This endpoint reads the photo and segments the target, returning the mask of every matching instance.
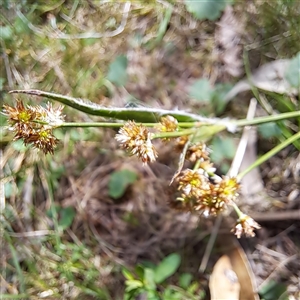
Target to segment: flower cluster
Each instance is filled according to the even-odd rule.
[[[179,168],[171,180],[177,183],[177,187],[178,197],[170,202],[171,206],[178,209],[191,212],[196,211],[206,216],[217,215],[229,206],[237,208],[237,212],[240,217],[236,226],[233,230],[238,238],[244,233],[247,236],[254,236],[254,229],[261,228],[254,220],[239,211],[235,202],[238,196],[239,184],[237,178],[226,176],[220,177],[215,172],[216,170],[210,160],[210,150],[204,142],[200,141],[194,141],[190,131],[185,132],[190,135],[184,135],[179,129],[177,120],[171,116],[166,116],[161,118],[160,123],[154,127],[160,132],[158,136],[162,137],[164,141],[169,141],[170,132],[179,132],[178,137],[172,134],[175,138],[175,149],[182,152],[179,164]],[[131,154],[136,155],[145,163],[156,161],[157,153],[151,142],[151,134],[147,128],[142,125],[138,125],[133,121],[128,121],[119,131],[115,138],[124,149],[128,150]],[[185,160],[194,163],[194,168],[183,169]]]
[[[157,156],[157,152],[153,145],[151,141],[151,134],[146,127],[142,125],[138,125],[133,121],[128,121],[119,131],[115,138],[121,145],[125,149],[131,152],[132,155],[136,155],[142,160],[144,164],[155,161]]]
[[[178,130],[178,121],[172,116],[168,115],[164,117],[162,117],[160,121],[156,127],[156,129],[160,132],[174,132]],[[166,141],[170,140],[167,138],[162,139]]]
[[[237,191],[239,187],[236,178],[224,177],[215,183],[213,179],[209,178],[206,171],[200,168],[196,170],[186,169],[182,173],[177,179],[178,185],[178,189],[181,193],[181,197],[177,198],[176,200],[181,202],[181,208],[184,210],[195,211],[199,211],[206,215],[215,215],[224,210],[225,207],[233,201],[235,201],[238,195]]]
[[[251,217],[245,214],[242,214],[238,220],[234,229],[232,229],[232,232],[239,238],[244,234],[248,237],[254,237],[255,235],[254,230],[256,229],[260,229],[261,227],[258,223],[254,221]]]
[[[3,107],[3,113],[7,115],[10,129],[15,133],[14,140],[23,139],[25,145],[32,144],[36,148],[42,150],[45,154],[50,153],[52,154],[58,143],[58,139],[53,134],[53,129],[64,122],[64,116],[62,113],[63,106],[59,106],[58,108],[53,108],[49,102],[46,107],[25,105],[19,100],[17,102],[15,107],[4,104]]]

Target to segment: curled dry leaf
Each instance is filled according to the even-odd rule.
[[[211,300],[217,300],[221,299],[226,300],[239,300],[240,286],[237,276],[233,269],[231,264],[230,259],[227,255],[223,255],[217,262],[214,267],[213,272],[210,278],[209,287],[210,288]]]
[[[232,236],[226,235],[226,239],[224,236],[219,237],[223,247],[227,249],[225,253],[229,258],[233,270],[237,276],[240,287],[239,298],[237,299],[244,300],[258,300],[260,299],[257,293],[257,286],[255,278],[249,261],[243,249],[240,245],[238,241]],[[218,299],[223,299],[222,297]]]

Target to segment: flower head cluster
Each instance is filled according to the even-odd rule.
[[[254,221],[251,217],[243,213],[237,221],[235,228],[231,230],[238,237],[236,238],[240,238],[242,234],[244,234],[248,237],[254,237],[255,235],[254,230],[256,229],[260,229],[261,227],[258,223]]]
[[[136,155],[142,160],[144,164],[155,161],[157,156],[157,152],[153,145],[151,141],[151,135],[147,128],[142,125],[143,124],[138,125],[133,121],[128,121],[119,131],[115,138],[121,145],[125,149],[131,152],[132,155]]]
[[[238,195],[239,185],[237,177],[219,176],[215,173],[216,169],[210,160],[210,150],[203,141],[195,141],[193,131],[187,131],[183,133],[179,131],[177,120],[171,116],[167,116],[162,118],[156,129],[163,133],[174,132],[178,132],[179,137],[176,138],[176,149],[182,152],[179,163],[179,167],[172,179],[170,183],[177,182],[177,192],[178,196],[175,200],[171,200],[170,205],[175,208],[185,211],[196,211],[206,216],[217,215],[229,206],[234,207],[239,215],[236,202]],[[144,163],[156,161],[157,153],[151,142],[151,135],[147,128],[142,125],[138,125],[133,121],[128,121],[119,131],[115,138],[123,148],[138,156]],[[244,232],[248,236],[254,236],[253,230],[260,227],[254,220],[245,215],[239,219],[234,231],[239,238]],[[183,169],[185,159],[195,164],[193,169]],[[177,133],[168,135],[174,137]],[[192,132],[192,136],[186,135],[191,133]],[[163,134],[161,136],[169,136]]]
[[[199,160],[204,161],[209,161],[209,155],[211,151],[210,150],[205,143],[201,142],[192,142],[189,146],[186,153],[186,159],[192,162],[195,162]],[[176,150],[180,152],[184,149],[185,146],[189,139],[189,137],[187,136],[181,136],[176,139]]]
[[[180,199],[182,208],[191,210],[200,211],[206,215],[216,215],[220,212],[223,211],[227,204],[229,204],[236,199],[238,195],[237,191],[239,186],[235,178],[229,178],[225,177],[217,183],[215,183],[208,177],[206,172],[202,169],[194,170],[187,169],[177,178],[178,186],[178,190],[182,192]]]
[[[208,161],[209,159],[209,150],[205,143],[201,142],[198,142],[193,144],[188,148],[187,152],[186,157],[189,161],[194,162],[198,161],[200,159],[203,161]]]
[[[205,215],[215,215],[224,210],[226,206],[232,204],[237,199],[239,186],[236,178],[232,177],[224,177],[222,178],[215,174],[216,170],[210,160],[210,150],[204,142],[200,141],[199,142],[189,141],[189,136],[182,136],[176,139],[176,146],[178,150],[185,151],[185,159],[196,164],[193,170],[189,169],[184,170],[176,176],[177,188],[181,195],[171,205],[184,210],[199,211]]]
[[[178,121],[172,116],[168,115],[166,116],[161,118],[160,122],[156,127],[158,131],[163,132],[174,132],[178,130]],[[164,138],[164,140],[168,140],[168,138]]]
[[[206,177],[201,169],[195,170],[187,169],[182,172],[182,175],[177,178],[178,184],[178,190],[183,192],[182,197],[196,198],[200,198],[206,195],[210,190],[210,183],[208,178]]]
[[[31,106],[29,105],[25,106],[22,101],[17,101],[16,106],[3,105],[3,111],[8,117],[8,121],[11,130],[15,133],[14,140],[23,139],[25,145],[32,144],[36,148],[42,150],[45,154],[53,152],[59,140],[54,136],[52,132],[55,127],[61,125],[64,121],[64,116],[62,113],[63,106],[59,106],[58,108],[53,108],[49,102],[46,107],[38,106]]]

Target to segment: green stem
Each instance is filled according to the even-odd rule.
[[[163,138],[167,138],[178,137],[188,135],[194,134],[196,130],[196,128],[191,128],[193,129],[181,130],[183,131],[167,132],[157,133],[153,135],[152,139]]]
[[[116,127],[116,128],[124,126],[124,122],[115,123],[109,122],[66,122],[56,126],[56,128],[63,127]],[[181,126],[179,127],[184,128],[199,127],[202,125],[207,125],[207,123],[200,124],[199,122],[183,122],[178,124]],[[141,123],[142,125],[146,127],[154,127],[160,123]],[[43,124],[48,125],[48,123],[44,122],[36,122]]]
[[[274,122],[290,118],[300,117],[300,111],[292,111],[294,112],[280,113],[282,114],[267,116],[263,117],[259,117],[249,120],[245,119],[233,121],[231,121],[234,125],[239,126],[243,126],[256,125],[270,122]]]
[[[79,122],[71,122],[67,123],[67,122],[57,126],[56,127],[56,128],[67,127],[98,127],[119,128],[125,125],[123,124],[125,123],[119,123],[101,122]],[[144,124],[144,126],[149,127],[153,127],[153,126],[158,123],[146,123],[148,124]]]
[[[237,175],[238,180],[241,180],[243,176],[244,176],[251,171],[266,161],[293,142],[300,138],[300,130],[299,132],[295,134],[281,143],[265,154],[259,158],[251,165],[246,169]]]
[[[56,126],[56,128],[67,127],[99,127],[118,128],[124,126],[125,123],[124,122],[120,123],[104,122],[65,122],[58,126]],[[182,122],[184,123],[179,123],[180,127],[183,128],[200,127],[198,124],[200,123],[198,122]],[[146,127],[154,127],[159,124],[157,123],[141,123],[142,125]]]
[[[49,169],[48,165],[45,164],[43,167],[45,168],[45,175],[48,189],[48,193],[50,202],[50,209],[52,216],[52,220],[54,225],[55,231],[55,239],[58,249],[61,244],[61,229],[59,228],[58,221],[58,214],[55,208],[54,192],[53,185],[53,180],[49,171]]]
[[[195,165],[194,166],[193,170],[198,170],[201,163],[201,159],[198,159]]]
[[[231,205],[234,209],[236,213],[239,218],[243,216],[244,214],[239,208],[236,204],[237,203],[232,202],[232,205]]]

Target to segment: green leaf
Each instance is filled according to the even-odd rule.
[[[60,218],[58,224],[58,226],[62,228],[62,229],[66,229],[70,227],[73,221],[76,214],[74,207],[69,206],[71,207],[66,207],[61,209],[59,212]]]
[[[107,77],[107,79],[113,83],[118,86],[122,86],[126,84],[127,78],[127,73],[126,71],[128,63],[127,57],[124,55],[120,55],[109,65],[109,69]]]
[[[187,292],[188,292],[192,294],[196,293],[196,291],[199,297],[199,299],[204,299],[205,297],[205,291],[200,291],[199,293],[198,289],[199,291],[199,284],[198,282],[194,282],[188,287]]]
[[[6,81],[6,79],[2,77],[0,77],[0,91],[4,90],[3,89],[4,84]],[[1,33],[1,26],[0,28],[0,35]]]
[[[215,20],[219,18],[221,14],[221,13],[225,8],[227,4],[231,4],[233,2],[229,0],[207,0],[203,1],[195,0],[185,0],[185,4],[188,11],[194,15],[197,19],[202,20],[208,19],[209,20]]]
[[[11,143],[14,149],[20,152],[26,152],[26,151],[29,147],[30,146],[25,146],[23,140],[16,140],[18,141],[14,141]]]
[[[275,281],[270,281],[267,285],[263,286],[260,290],[259,293],[262,297],[261,298],[265,300],[270,300],[277,299],[284,300],[288,300],[289,296],[288,298],[287,292],[286,294],[287,289],[286,285]]]
[[[134,289],[136,290],[127,291],[127,289],[125,289],[125,291],[124,300],[134,300],[136,299],[136,295],[137,297],[140,293],[139,292],[139,290]]]
[[[126,291],[130,291],[136,289],[138,289],[143,287],[143,283],[141,281],[137,280],[129,280],[125,282],[125,283],[127,287],[126,286]]]
[[[114,172],[110,177],[109,182],[109,196],[113,198],[114,199],[118,199],[123,196],[128,186],[136,181],[137,177],[137,174],[131,171],[125,169],[123,170]]]
[[[4,9],[5,8],[7,10],[8,10],[10,6],[9,3],[10,0],[1,0],[0,4],[1,2],[1,6],[2,4]]]
[[[292,59],[291,60],[289,65],[286,70],[285,75],[286,80],[292,85],[290,86],[300,89],[300,52],[298,52],[298,54]]]
[[[141,264],[137,264],[135,267],[135,274],[139,277],[137,278],[143,279],[144,277],[144,272],[146,268],[155,269],[156,265],[151,262],[146,262],[146,265],[144,262]]]
[[[233,87],[232,84],[228,84],[224,83],[226,84],[217,84],[214,89],[212,100],[212,102],[214,110],[215,115],[218,115],[224,112],[226,106],[228,102],[224,100],[225,96],[232,88]]]
[[[191,283],[193,277],[192,274],[188,273],[184,273],[180,275],[179,282],[181,288],[186,289],[188,288]]]
[[[0,39],[7,40],[11,40],[13,35],[13,32],[10,26],[0,26]]]
[[[149,300],[161,300],[161,299],[157,293],[156,291],[152,290],[148,290],[147,293],[146,299]]]
[[[163,116],[170,115],[176,118],[179,122],[198,121],[211,123],[211,119],[204,117],[200,115],[178,110],[168,110],[156,108],[148,107],[128,107],[123,108],[117,107],[106,107],[90,101],[63,95],[36,90],[14,90],[9,93],[21,93],[23,94],[39,96],[58,101],[77,110],[93,115],[105,117],[112,119],[125,120],[134,120],[137,122],[155,122]]]
[[[74,208],[72,207],[68,207],[62,208],[61,206],[57,205],[55,205],[55,206],[46,211],[46,215],[50,218],[52,219],[54,218],[54,214],[56,214],[58,218],[58,225],[62,230],[69,228],[73,221],[76,214],[76,212]]]
[[[52,11],[58,8],[64,4],[65,0],[60,0],[62,1],[57,0],[55,1],[48,1],[48,3],[45,2],[38,6],[36,7],[42,12],[40,13],[44,13]]]
[[[124,277],[128,280],[135,280],[135,279],[133,275],[130,271],[123,267],[122,269],[122,273]]]
[[[201,79],[196,81],[190,86],[189,91],[189,96],[194,99],[204,102],[208,102],[211,101],[213,96],[214,92],[208,80],[206,79]]]
[[[144,277],[143,281],[144,283],[144,287],[148,290],[156,290],[156,286],[154,278],[155,278],[155,274],[153,269],[147,268],[144,271]]]
[[[58,213],[61,207],[58,205],[54,205],[54,206],[50,208],[50,209],[46,211],[46,215],[50,218],[53,219],[55,214],[59,214]]]
[[[258,126],[258,131],[262,137],[266,139],[274,137],[277,137],[281,135],[281,131],[276,123],[267,123],[259,125]]]
[[[155,271],[155,275],[154,279],[156,283],[161,283],[166,279],[175,273],[179,266],[181,261],[181,258],[179,254],[173,253],[163,259],[161,263],[156,267]]]
[[[7,118],[8,120],[7,116],[4,115],[0,113],[0,126],[4,126],[7,125]],[[0,129],[3,130],[3,128]],[[1,134],[3,133],[2,131]]]
[[[152,262],[149,260],[144,260],[137,266],[143,269],[146,268],[155,269],[156,267],[156,265]]]
[[[211,156],[211,160],[216,163],[220,163],[224,159],[232,159],[234,156],[236,148],[231,138],[221,138],[217,136],[212,139],[212,143],[210,147],[212,150]]]
[[[6,182],[4,185],[4,187],[5,197],[8,198],[12,195],[14,190],[13,186],[11,182]]]
[[[183,299],[181,293],[177,292],[179,291],[174,291],[171,287],[167,287],[164,291],[163,296],[162,294],[162,299],[167,300],[179,300]]]
[[[15,19],[13,26],[14,30],[16,33],[22,35],[20,34],[25,34],[30,32],[30,30],[26,23],[20,18],[19,17]],[[20,36],[21,38],[23,37],[21,36]]]

